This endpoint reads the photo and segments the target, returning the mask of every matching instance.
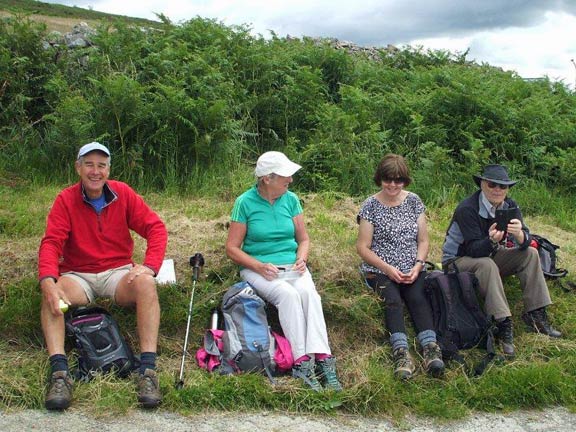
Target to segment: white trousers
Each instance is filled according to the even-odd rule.
[[[308,270],[299,278],[290,280],[277,280],[269,281],[254,271],[244,268],[240,273],[241,278],[252,286],[258,295],[278,309],[279,321],[285,336],[291,344],[291,348],[295,360],[306,354],[313,358],[315,354],[331,354],[320,296],[316,290],[311,274]]]

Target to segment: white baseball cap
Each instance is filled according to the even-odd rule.
[[[109,157],[110,157],[110,152],[107,147],[97,142],[92,142],[87,144],[86,144],[81,147],[78,153],[77,159],[93,151],[100,151],[104,153]]]
[[[291,176],[303,167],[288,159],[282,152],[274,151],[270,151],[262,154],[258,159],[256,165],[255,174],[258,178],[273,173],[285,177]]]

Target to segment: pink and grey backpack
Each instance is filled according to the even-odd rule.
[[[223,298],[221,311],[223,316],[224,330],[214,329],[207,330],[204,339],[204,346],[197,351],[196,358],[199,366],[210,371],[218,370],[222,374],[245,372],[264,372],[273,383],[273,376],[291,370],[293,363],[293,358],[290,345],[286,338],[270,329],[267,318],[265,302],[258,296],[247,282],[239,282],[230,287]]]

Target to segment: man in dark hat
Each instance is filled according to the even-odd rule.
[[[505,356],[514,357],[514,351],[511,312],[506,298],[502,277],[513,275],[518,277],[522,289],[525,312],[522,317],[531,330],[557,338],[561,337],[561,333],[553,328],[548,321],[546,307],[552,303],[542,270],[536,249],[529,247],[531,238],[529,231],[524,223],[520,210],[515,201],[507,197],[508,190],[517,182],[510,179],[506,168],[501,165],[487,165],[481,175],[475,175],[474,180],[480,189],[465,199],[457,206],[446,234],[443,250],[442,263],[446,265],[455,262],[459,270],[474,272],[478,279],[486,313],[494,318],[498,329],[497,336]],[[517,208],[515,217],[511,219],[504,230],[497,230],[496,217],[496,210]]]

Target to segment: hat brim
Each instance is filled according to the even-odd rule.
[[[274,173],[281,176],[285,177],[289,177],[293,175],[299,170],[303,167],[299,166],[301,165],[291,162],[288,164],[280,169],[276,170]]]
[[[474,180],[476,184],[480,187],[482,179],[483,180],[484,180],[503,185],[511,186],[515,185],[518,181],[511,181],[513,180],[508,181],[496,179],[493,179],[485,177],[478,175],[473,175]]]
[[[256,168],[254,172],[256,177],[261,177],[266,175],[275,174],[285,177],[289,177],[293,175],[302,168],[299,164],[290,161],[283,166],[281,168],[277,168],[273,170],[263,170]]]

